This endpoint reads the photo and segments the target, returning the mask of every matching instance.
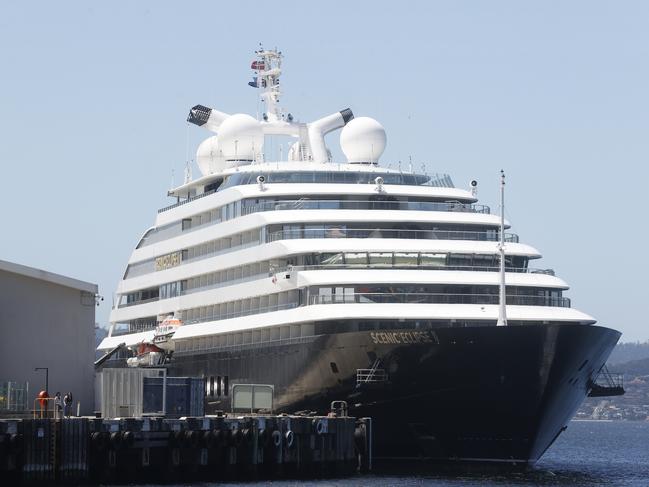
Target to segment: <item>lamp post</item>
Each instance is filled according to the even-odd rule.
[[[46,377],[45,382],[46,380],[45,389],[49,396],[49,368],[47,367],[37,367],[33,370],[37,371],[41,370],[45,370]]]

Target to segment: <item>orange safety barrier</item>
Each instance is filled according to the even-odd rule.
[[[39,414],[39,418],[43,419],[44,418],[55,417],[55,408],[54,404],[55,398],[49,397],[40,397],[40,396],[34,399],[33,408],[33,419],[37,419],[37,411]],[[39,410],[37,410],[37,401],[39,404]]]

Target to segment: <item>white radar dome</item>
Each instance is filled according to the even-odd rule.
[[[218,130],[218,141],[219,150],[226,162],[229,161],[250,161],[258,159],[263,150],[264,136],[262,127],[259,121],[247,114],[234,114],[225,119],[221,124]]]
[[[341,148],[349,163],[377,163],[384,151],[387,143],[386,133],[384,127],[377,121],[368,117],[360,117],[352,119],[342,130],[340,137]]]
[[[197,164],[202,174],[205,175],[222,172],[225,167],[225,160],[219,151],[218,136],[212,136],[203,141],[199,146],[197,150],[196,157]]]

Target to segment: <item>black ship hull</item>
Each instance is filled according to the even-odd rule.
[[[588,392],[590,381],[594,380],[620,336],[619,332],[605,327],[565,324],[497,327],[440,328],[432,330],[401,329],[339,333],[253,345],[239,345],[220,351],[174,355],[169,366],[169,374],[176,376],[205,376],[209,384],[206,413],[230,409],[229,386],[240,383],[270,384],[274,385],[274,408],[276,412],[293,412],[304,410],[327,412],[333,400],[347,400],[350,415],[373,418],[375,459],[426,459],[437,461],[495,462],[522,465],[534,464],[564,429]]]

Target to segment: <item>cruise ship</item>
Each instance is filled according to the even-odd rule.
[[[208,414],[232,409],[232,388],[238,384],[272,385],[273,412],[328,412],[332,401],[346,401],[351,415],[373,418],[375,459],[403,458],[533,465],[562,432],[584,398],[590,393],[621,333],[595,324],[595,318],[570,306],[567,283],[549,269],[537,268],[540,252],[511,232],[503,212],[478,204],[476,181],[456,188],[449,176],[380,162],[388,139],[380,122],[368,117],[357,117],[347,108],[312,122],[301,122],[280,107],[281,51],[260,49],[251,65],[254,87],[266,111],[258,116],[225,113],[198,104],[190,110],[188,122],[208,132],[196,152],[196,163],[202,175],[168,191],[174,203],[159,210],[153,226],[144,232],[131,255],[115,294],[109,335],[98,348],[104,352],[126,344],[105,366],[165,366],[171,376],[205,377],[205,407]],[[324,136],[339,129],[343,161],[333,161]],[[292,141],[274,159],[269,156],[273,138]]]

